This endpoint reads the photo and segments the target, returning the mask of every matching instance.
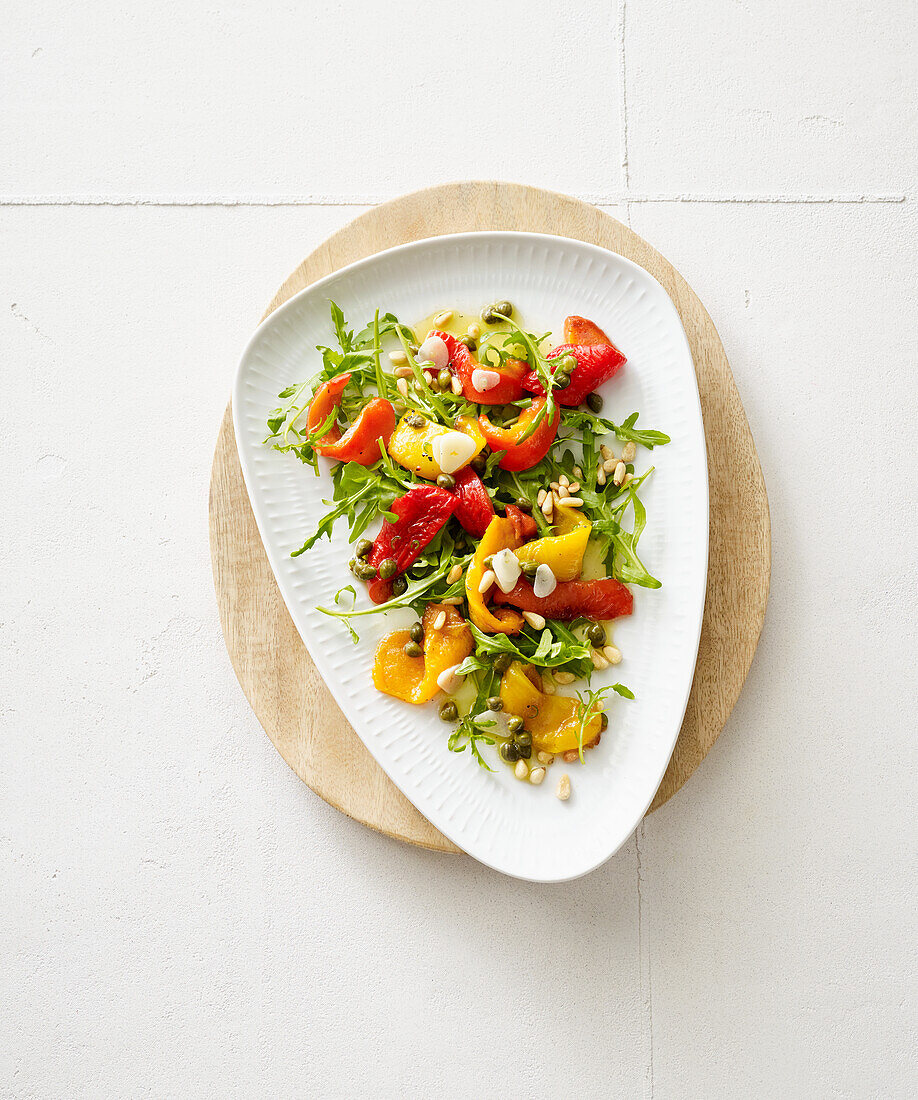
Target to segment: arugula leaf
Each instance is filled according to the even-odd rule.
[[[577,697],[579,701],[576,716],[578,720],[578,751],[581,763],[584,763],[583,750],[583,743],[587,725],[590,720],[601,713],[605,699],[609,692],[613,692],[630,699],[634,699],[634,693],[623,684],[618,683],[595,691],[578,692]]]
[[[476,643],[475,655],[466,659],[458,671],[463,674],[485,665],[480,659],[482,655],[494,655],[505,653],[522,662],[548,668],[555,668],[575,662],[586,662],[591,664],[589,647],[580,642],[572,632],[559,623],[553,621],[537,635],[526,630],[517,635],[520,645],[516,645],[506,634],[486,634],[470,622],[469,626]],[[467,662],[477,662],[473,667],[465,668]]]
[[[663,432],[649,429],[639,429],[635,427],[639,413],[633,413],[620,425],[599,416],[582,408],[562,408],[561,424],[581,429],[588,429],[599,435],[615,434],[620,441],[632,441],[651,450],[656,446],[662,446],[671,442],[671,438]]]
[[[346,320],[343,312],[340,308],[334,301],[330,301],[330,306],[332,322],[335,329],[336,335],[343,352],[350,351],[354,343],[352,331],[348,331],[346,327]]]

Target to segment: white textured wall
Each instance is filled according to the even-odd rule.
[[[0,517],[0,1096],[619,1097],[909,1097],[915,1095],[916,707],[916,398],[918,31],[915,3],[618,0],[601,5],[347,3],[0,4]],[[756,437],[772,505],[774,564],[769,618],[747,687],[720,741],[691,782],[603,870],[570,885],[546,888],[503,879],[463,857],[438,856],[390,842],[329,809],[294,777],[264,738],[231,673],[214,610],[205,505],[211,454],[238,353],[277,285],[307,252],[364,206],[418,186],[464,176],[495,176],[567,190],[599,202],[655,244],[687,276],[718,324]]]

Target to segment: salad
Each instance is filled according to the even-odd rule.
[[[614,620],[633,613],[633,587],[661,587],[639,557],[638,544],[648,519],[639,493],[655,467],[638,468],[638,454],[671,441],[663,432],[637,427],[637,411],[617,422],[604,416],[599,388],[621,371],[627,359],[595,323],[578,315],[565,318],[562,341],[526,330],[510,302],[500,300],[473,317],[448,308],[411,328],[386,312],[355,333],[334,301],[330,311],[337,347],[318,346],[320,368],[307,380],[284,390],[268,419],[268,444],[319,472],[330,462],[333,492],[325,513],[292,556],[306,553],[344,519],[353,549],[349,581],[318,610],[341,621],[356,642],[361,618],[408,607],[417,616],[409,627],[385,635],[376,649],[371,678],[379,691],[414,705],[433,704],[450,728],[446,747],[469,755],[489,772],[499,760],[512,768],[517,778],[539,787],[556,758],[584,763],[610,721],[606,712],[615,697],[635,698],[623,683],[591,690],[591,675],[623,661],[611,634]],[[564,773],[555,787],[558,798],[570,797],[570,777]]]

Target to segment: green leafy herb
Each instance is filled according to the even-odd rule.
[[[600,714],[606,697],[611,691],[629,699],[634,699],[634,693],[623,684],[618,683],[595,691],[578,692],[577,696],[579,701],[576,716],[578,723],[578,750],[581,763],[584,761],[583,752],[584,739],[588,722],[594,717]]]

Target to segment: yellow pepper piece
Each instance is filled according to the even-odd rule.
[[[578,509],[563,507],[563,500],[555,509],[555,521],[554,526],[558,536],[563,536],[583,527],[592,528],[591,524]]]
[[[526,729],[530,732],[534,750],[557,754],[579,748],[580,708],[579,700],[558,695],[547,695],[534,683],[535,671],[530,667],[514,661],[502,678],[500,696],[506,713],[516,715],[524,719]],[[601,730],[601,717],[597,713],[585,723],[583,737],[584,748],[595,741]]]
[[[547,536],[527,543],[515,552],[519,561],[548,565],[558,581],[576,580],[581,574],[584,553],[591,534],[592,526],[589,522],[584,520],[568,533],[554,536]]]
[[[460,416],[455,429],[450,429],[426,419],[422,428],[415,428],[407,422],[407,417],[417,415],[409,412],[398,423],[389,441],[387,449],[390,456],[403,467],[428,480],[434,480],[443,472],[433,457],[432,443],[437,437],[445,435],[452,430],[462,431],[475,439],[477,455],[487,443],[474,419]]]
[[[465,585],[470,617],[475,626],[487,633],[518,634],[524,621],[519,612],[506,608],[496,609],[492,612],[485,604],[485,596],[479,592],[479,585],[485,573],[484,559],[506,548],[515,550],[520,544],[513,521],[496,515],[490,522],[479,544],[475,554],[466,572]]]
[[[425,703],[434,697],[439,689],[437,681],[442,672],[462,662],[474,650],[474,642],[466,621],[453,605],[428,604],[422,620],[424,630],[423,653],[421,657],[410,657],[405,652],[405,646],[411,638],[409,632],[404,630],[392,632],[382,639],[376,651],[372,673],[375,686],[381,692],[414,704]],[[434,624],[441,612],[446,615],[443,627],[435,629]]]

